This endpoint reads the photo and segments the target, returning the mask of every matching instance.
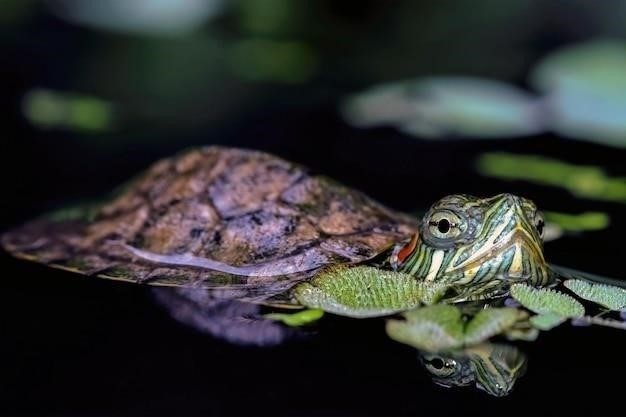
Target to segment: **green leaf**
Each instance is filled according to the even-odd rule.
[[[536,315],[530,318],[531,324],[537,329],[546,331],[551,329],[563,323],[566,319],[561,315],[553,313],[546,313],[542,314]]]
[[[324,311],[320,309],[305,309],[307,310],[300,311],[296,313],[272,313],[264,315],[263,317],[271,320],[280,321],[285,324],[292,327],[298,327],[306,325],[314,322],[320,319],[324,315]]]
[[[528,315],[525,311],[515,308],[490,308],[482,310],[474,316],[474,317],[468,324],[465,331],[464,341],[466,345],[472,345],[483,341],[503,332],[503,331],[512,327],[519,321],[526,319]]]
[[[510,292],[512,297],[525,307],[538,314],[555,314],[565,318],[574,317],[581,317],[585,314],[584,306],[569,295],[545,288],[535,288],[525,284],[515,284],[511,286]]]
[[[339,315],[358,318],[383,316],[411,309],[424,304],[432,304],[440,299],[447,287],[443,284],[418,281],[412,275],[390,271],[385,271],[372,267],[364,266],[331,268],[320,273],[309,282],[300,284],[294,289],[294,296],[301,304],[310,308],[322,309],[327,312]]]
[[[592,283],[578,279],[571,279],[564,282],[564,285],[583,299],[597,303],[611,310],[620,310],[626,307],[626,289],[608,285]]]
[[[394,340],[414,347],[420,350],[431,352],[439,352],[458,348],[463,346],[464,325],[460,311],[456,306],[440,304],[415,309],[404,313],[405,320],[399,320],[391,319],[387,321],[386,330],[389,337]]]

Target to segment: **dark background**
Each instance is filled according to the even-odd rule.
[[[623,279],[624,203],[575,198],[566,189],[486,178],[474,172],[474,158],[486,151],[540,154],[577,164],[601,166],[612,177],[626,177],[625,149],[546,133],[514,139],[457,139],[430,141],[400,133],[391,127],[357,129],[343,122],[336,105],[345,97],[375,84],[427,75],[463,74],[499,79],[527,89],[527,72],[538,59],[557,48],[601,36],[625,37],[624,2],[494,1],[432,1],[416,2],[274,2],[262,10],[248,2],[218,2],[221,12],[178,34],[103,27],[69,20],[65,11],[77,6],[71,1],[7,1],[0,5],[2,105],[0,228],[6,228],[65,204],[98,198],[156,160],[193,145],[218,144],[266,150],[342,181],[397,209],[416,213],[447,193],[460,192],[484,195],[507,191],[532,198],[545,210],[570,212],[599,211],[610,214],[611,226],[603,231],[571,235],[546,246],[546,257],[556,264]],[[519,344],[529,356],[528,370],[509,397],[494,398],[470,388],[447,390],[435,386],[418,364],[415,350],[387,339],[382,322],[326,318],[316,338],[271,348],[236,347],[175,323],[153,300],[148,290],[134,285],[90,279],[18,261],[1,252],[0,355],[0,415],[433,415],[622,414],[626,335],[615,329],[562,327],[541,335],[537,342]],[[114,104],[115,121],[96,130],[65,123],[39,124],[25,114],[24,95],[36,88],[83,94]],[[283,63],[284,72],[264,70],[266,63],[228,61],[241,41],[260,40],[267,42],[298,42],[309,49],[309,65]],[[263,10],[279,10],[278,16],[263,17]]]

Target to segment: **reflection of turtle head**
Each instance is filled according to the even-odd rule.
[[[467,386],[475,382],[477,387],[491,395],[500,397],[509,394],[518,378],[524,374],[526,367],[526,357],[522,352],[512,345],[491,344],[486,343],[478,345],[445,355],[426,353],[420,353],[420,359],[427,371],[431,374],[434,383],[444,387]]]
[[[498,292],[502,282],[529,281],[537,286],[549,282],[550,273],[543,255],[542,239],[544,224],[543,216],[532,201],[509,194],[502,194],[484,199],[466,195],[451,195],[443,198],[434,204],[423,218],[417,236],[407,245],[395,251],[391,261],[400,270],[427,280],[441,280],[456,284],[470,284],[474,290],[483,289],[479,293]]]
[[[421,361],[427,371],[431,374],[433,382],[441,386],[448,388],[455,386],[465,386],[470,384],[474,381],[474,377],[471,366],[467,357],[447,356],[425,352],[420,354]]]

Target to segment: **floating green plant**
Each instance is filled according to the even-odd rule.
[[[550,313],[546,313],[535,315],[530,318],[530,323],[537,329],[546,331],[551,329],[561,324],[568,319],[559,314],[548,312]]]
[[[447,351],[477,344],[515,327],[516,324],[527,319],[528,315],[524,311],[513,308],[493,308],[482,310],[469,320],[463,314],[460,308],[454,305],[438,304],[423,307],[402,313],[403,320],[391,319],[387,321],[386,331],[390,338],[424,351],[431,352]]]
[[[513,284],[510,290],[511,296],[523,306],[532,311],[538,314],[551,314],[558,315],[564,318],[582,317],[585,313],[584,306],[572,297],[566,294],[547,288],[537,288],[524,284]]]
[[[384,271],[377,268],[365,266],[359,266],[350,268],[330,268],[314,277],[311,281],[300,284],[294,289],[294,295],[300,303],[310,308],[320,309],[332,313],[352,317],[366,317],[383,316],[411,309],[421,305],[434,303],[440,299],[447,287],[443,284],[418,281],[412,275],[390,271]]]
[[[626,289],[609,285],[593,283],[578,279],[571,279],[564,282],[564,285],[578,296],[584,299],[601,305],[611,310],[620,310],[626,308]]]

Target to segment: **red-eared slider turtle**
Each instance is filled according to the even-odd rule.
[[[461,300],[504,292],[510,283],[522,281],[540,286],[549,282],[552,275],[542,253],[543,217],[532,201],[509,194],[480,198],[464,195],[447,196],[434,204],[421,221],[386,207],[361,193],[321,176],[312,175],[304,168],[263,152],[211,146],[187,151],[156,163],[122,190],[115,198],[93,209],[59,213],[30,222],[1,236],[3,248],[17,257],[84,274],[119,280],[167,286],[234,290],[236,297],[271,304],[300,304],[289,290],[297,283],[310,280],[331,265],[372,265],[383,270],[396,271],[425,282],[442,282],[456,287]]]

